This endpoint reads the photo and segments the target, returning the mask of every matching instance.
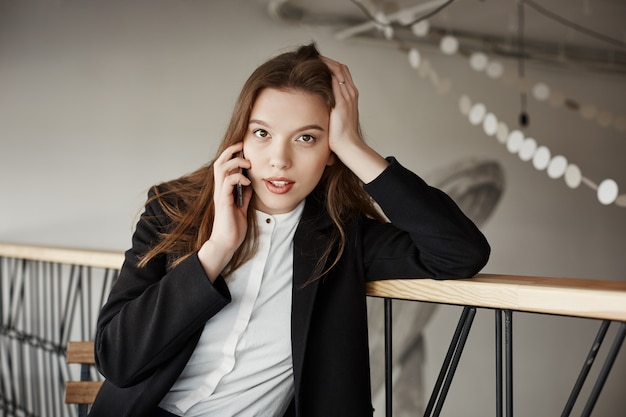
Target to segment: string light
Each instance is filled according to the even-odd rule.
[[[602,128],[612,128],[621,133],[626,132],[626,116],[622,116],[616,115],[607,110],[598,108],[594,104],[582,103],[573,98],[567,97],[562,92],[553,90],[544,82],[540,82],[534,81],[526,77],[522,81],[512,77],[512,73],[507,74],[503,66],[499,61],[491,59],[485,54],[481,52],[476,52],[471,54],[468,60],[470,68],[478,72],[485,72],[488,77],[492,79],[500,79],[505,83],[515,85],[520,92],[529,91],[534,99],[540,102],[545,102],[554,107],[563,107],[577,113],[583,120],[588,121],[595,122]]]
[[[597,193],[599,201],[603,204],[607,205],[613,203],[617,199],[619,190],[617,184],[614,180],[610,179],[605,179],[598,187]]]
[[[421,56],[417,48],[412,48],[409,52],[408,57],[410,65],[413,69],[418,69],[421,61]]]
[[[430,25],[428,20],[423,20],[418,22],[411,25],[411,29],[414,35],[421,38],[427,36],[429,32],[430,28]]]
[[[523,70],[524,52],[524,6],[530,7],[536,12],[568,28],[572,34],[578,32],[616,46],[626,47],[626,42],[605,35],[568,20],[531,0],[518,0],[517,28],[518,34],[519,57],[518,64],[518,81],[517,85],[522,106],[519,122],[523,128],[528,122],[528,116],[525,111],[526,103],[526,93],[531,92],[532,97],[539,101],[547,101],[552,107],[562,107],[579,113],[583,119],[595,121],[600,127],[607,128],[612,127],[622,133],[626,132],[626,115],[615,115],[606,110],[600,109],[565,96],[562,92],[554,91],[544,83],[531,83],[526,77]],[[422,5],[411,8],[407,8],[388,14],[380,10],[373,12],[363,4],[362,0],[350,0],[368,17],[371,25],[379,30],[388,41],[394,40],[394,26],[410,27],[414,35],[419,38],[426,37],[430,32],[429,18],[440,13],[453,4],[453,0],[440,0],[438,6],[428,13],[419,15],[423,9]],[[475,71],[484,71],[491,79],[501,79],[505,82],[509,82],[512,78],[507,75],[502,64],[498,61],[488,59],[486,55],[481,52],[471,54],[470,65]],[[445,54],[451,55],[456,54],[460,46],[457,38],[451,35],[447,35],[441,39],[440,47]],[[589,1],[585,0],[582,13],[588,15],[590,11]],[[438,93],[444,92],[446,85],[438,83]],[[591,107],[598,111],[590,113],[583,110]],[[510,30],[514,29],[514,20],[510,19]]]
[[[583,183],[596,191],[598,200],[604,205],[614,204],[626,208],[626,194],[619,195],[619,187],[613,179],[605,179],[598,185],[589,179],[583,176],[578,166],[569,162],[564,155],[557,155],[553,157],[548,147],[539,144],[535,138],[527,137],[518,129],[510,130],[507,124],[500,120],[481,103],[473,104],[467,95],[462,95],[459,100],[459,109],[472,125],[481,126],[487,136],[496,136],[498,142],[506,146],[508,151],[517,155],[522,161],[531,163],[539,171],[545,170],[550,178],[557,179],[562,177],[569,188],[576,189]],[[626,132],[626,116],[615,116],[609,111],[599,110],[593,105],[581,104],[558,91],[553,91],[547,84],[526,79],[524,72],[524,46],[523,42],[524,16],[524,4],[529,5],[541,13],[588,35],[600,38],[602,35],[565,20],[529,0],[518,0],[518,38],[519,44],[518,79],[517,86],[520,93],[521,102],[520,125],[524,128],[528,123],[528,116],[525,111],[527,92],[538,101],[547,102],[554,107],[563,107],[578,111],[583,119],[596,120],[601,127],[611,126],[622,132]],[[417,70],[420,77],[428,79],[435,87],[440,94],[447,94],[453,85],[449,79],[441,78],[432,67],[429,61],[422,58],[416,47],[409,50],[408,60],[412,68]],[[484,71],[490,79],[500,79],[506,83],[511,83],[512,79],[499,61],[491,60],[482,52],[474,52],[469,57],[469,63],[472,69],[479,72]],[[430,28],[427,19],[450,5],[454,0],[447,0],[432,12],[411,21],[414,13],[396,13],[393,18],[403,26],[410,27],[415,37],[424,37],[429,34]],[[393,40],[393,24],[384,13],[373,15],[357,0],[351,1],[362,9],[387,40]],[[457,38],[452,35],[445,35],[440,41],[440,50],[447,55],[457,54],[460,46]],[[620,42],[622,47],[626,44],[604,36],[605,41]]]
[[[498,142],[506,147],[509,152],[518,156],[521,161],[530,163],[537,171],[545,171],[548,177],[554,179],[562,178],[569,189],[575,189],[583,184],[596,191],[598,201],[604,205],[612,204],[622,207],[626,207],[626,194],[619,195],[619,187],[613,179],[605,179],[598,185],[588,178],[583,176],[579,167],[571,162],[563,155],[553,155],[549,148],[539,144],[536,138],[526,137],[520,129],[510,129],[504,121],[498,119],[497,115],[480,102],[473,103],[467,95],[461,95],[458,101],[458,107],[461,114],[466,117],[470,124],[476,126],[481,126],[485,134],[490,137],[495,136]],[[451,81],[438,75],[429,60],[421,58],[418,73],[421,78],[428,79],[437,89],[442,83],[451,86]],[[475,63],[481,59],[474,57]]]
[[[441,38],[440,44],[440,48],[443,53],[447,55],[453,55],[457,52],[459,47],[459,43],[457,38],[451,35],[447,35]]]
[[[547,146],[539,146],[536,139],[530,137],[526,137],[522,131],[518,129],[511,130],[504,141],[500,139],[509,130],[503,122],[498,122],[494,113],[488,111],[482,103],[472,103],[468,96],[464,95],[459,100],[459,107],[463,115],[463,109],[470,108],[466,115],[471,125],[478,125],[482,121],[483,129],[488,136],[494,136],[493,125],[497,126],[495,130],[499,142],[504,142],[509,153],[516,154],[523,162],[531,162],[535,169],[541,171],[545,170],[548,177],[552,179],[558,179],[563,177],[567,186],[572,189],[578,188],[583,183],[596,190],[598,201],[604,205],[614,204],[626,208],[626,194],[620,196],[618,184],[612,179],[605,179],[598,185],[583,176],[578,166],[572,163],[563,155],[553,155]]]

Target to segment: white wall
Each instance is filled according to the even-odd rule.
[[[588,187],[571,190],[560,180],[552,180],[468,123],[458,110],[457,99],[462,92],[496,110],[510,126],[516,123],[519,99],[515,90],[470,69],[462,57],[443,57],[436,51],[422,51],[441,75],[452,80],[452,91],[443,95],[409,66],[405,54],[391,47],[359,42],[339,42],[325,29],[287,26],[271,21],[258,1],[118,1],[96,2],[40,0],[0,6],[0,241],[125,250],[148,186],[189,172],[212,157],[243,81],[257,65],[280,50],[315,39],[323,53],[349,64],[361,94],[361,117],[367,140],[385,155],[397,155],[403,164],[426,177],[436,169],[467,157],[498,160],[505,169],[506,189],[498,208],[483,229],[494,250],[485,272],[537,275],[625,279],[626,208],[601,205]],[[524,415],[556,415],[563,406],[598,325],[570,319],[517,315],[515,321],[516,411]],[[622,162],[626,151],[626,135],[580,118],[574,112],[529,100],[531,123],[527,133],[580,166],[584,175],[595,181],[613,177],[626,191],[626,171]],[[492,414],[493,320],[491,312],[480,312],[443,414],[448,415],[480,416]],[[625,114],[626,88],[622,78],[573,70],[560,70],[528,64],[527,76],[545,81],[574,99]],[[434,380],[459,311],[456,307],[440,307],[427,328],[427,384]],[[626,406],[621,390],[626,379],[626,356],[622,353],[597,406],[597,415],[610,417]]]

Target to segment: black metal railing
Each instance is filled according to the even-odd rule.
[[[37,417],[53,417],[76,416],[77,408],[63,404],[63,391],[66,381],[80,379],[80,367],[66,364],[65,353],[68,340],[93,340],[98,312],[106,299],[123,259],[123,253],[0,244],[0,409],[2,416]],[[513,313],[517,311],[597,319],[601,320],[600,327],[561,416],[568,416],[586,379],[611,322],[618,322],[619,329],[583,411],[584,416],[590,415],[626,335],[626,282],[498,275],[481,275],[473,279],[436,281],[424,279],[378,281],[368,284],[367,293],[372,299],[384,298],[385,387],[386,415],[391,416],[394,397],[392,359],[392,299],[426,301],[425,305],[448,304],[464,306],[463,310],[424,416],[439,416],[470,330],[477,308],[494,310],[496,314],[495,338],[496,348],[496,416],[513,416]],[[101,376],[92,368],[89,379],[102,380]]]
[[[616,281],[484,274],[472,279],[438,281],[426,279],[376,281],[368,284],[368,296],[384,298],[386,393],[385,417],[392,417],[394,393],[393,386],[392,352],[393,334],[392,303],[393,299],[449,304],[464,306],[438,377],[423,415],[427,417],[436,417],[440,414],[470,331],[477,308],[495,310],[495,361],[496,375],[495,416],[513,417],[513,311],[599,319],[600,327],[564,407],[561,417],[569,417],[577,400],[611,323],[617,323],[618,329],[580,416],[587,417],[591,415],[610,372],[626,337],[626,282]],[[502,342],[504,329],[504,347]]]
[[[65,359],[66,344],[70,340],[89,340],[93,338],[98,311],[103,303],[117,274],[117,268],[104,266],[94,260],[89,251],[56,250],[52,248],[23,247],[16,245],[0,245],[0,408],[3,416],[59,417],[76,415],[76,407],[63,404],[63,393],[65,381],[78,377],[79,368],[67,365]],[[91,379],[102,379],[94,370]]]

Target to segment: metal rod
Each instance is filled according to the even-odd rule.
[[[506,356],[506,413],[507,417],[513,417],[513,334],[512,330],[513,326],[512,310],[505,310],[505,334]]]
[[[602,369],[582,414],[583,417],[586,417],[590,415],[601,392],[619,351],[626,336],[626,322],[622,322],[619,328],[613,344],[608,354]]]
[[[440,414],[448,392],[462,353],[476,313],[476,307],[471,307],[463,327],[462,333],[456,348],[452,362],[435,408],[434,417],[438,417]]]
[[[387,19],[391,22],[398,20],[402,13],[409,13],[416,15],[436,8],[444,4],[446,0],[433,0],[397,11],[386,16]],[[337,32],[334,36],[339,40],[345,40],[360,33],[367,31],[376,27],[376,22],[372,21],[366,21],[366,22]]]
[[[392,352],[392,299],[388,298],[384,298],[384,322],[385,366],[385,383],[386,413],[386,417],[392,417],[393,387]]]
[[[503,382],[502,355],[502,309],[495,309],[495,338],[496,346],[495,344],[496,370],[496,417],[503,417],[503,392],[502,388]]]
[[[594,341],[576,382],[569,397],[565,407],[560,417],[568,417],[570,414],[578,397],[586,379],[598,353],[611,322],[608,319],[602,322]]]
[[[450,344],[439,374],[428,403],[424,413],[424,417],[431,415],[433,409],[451,361],[463,328],[467,319],[470,307],[469,306],[465,306],[458,321],[456,329]]]

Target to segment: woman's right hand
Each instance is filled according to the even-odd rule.
[[[252,194],[251,181],[240,170],[250,168],[250,162],[242,157],[243,141],[228,147],[215,161],[213,165],[214,173],[214,197],[215,214],[211,236],[203,245],[199,251],[198,256],[210,280],[214,281],[231,259],[234,253],[244,240],[247,232],[247,210]],[[243,199],[243,206],[238,206],[235,201],[234,191],[238,183],[244,186]]]

